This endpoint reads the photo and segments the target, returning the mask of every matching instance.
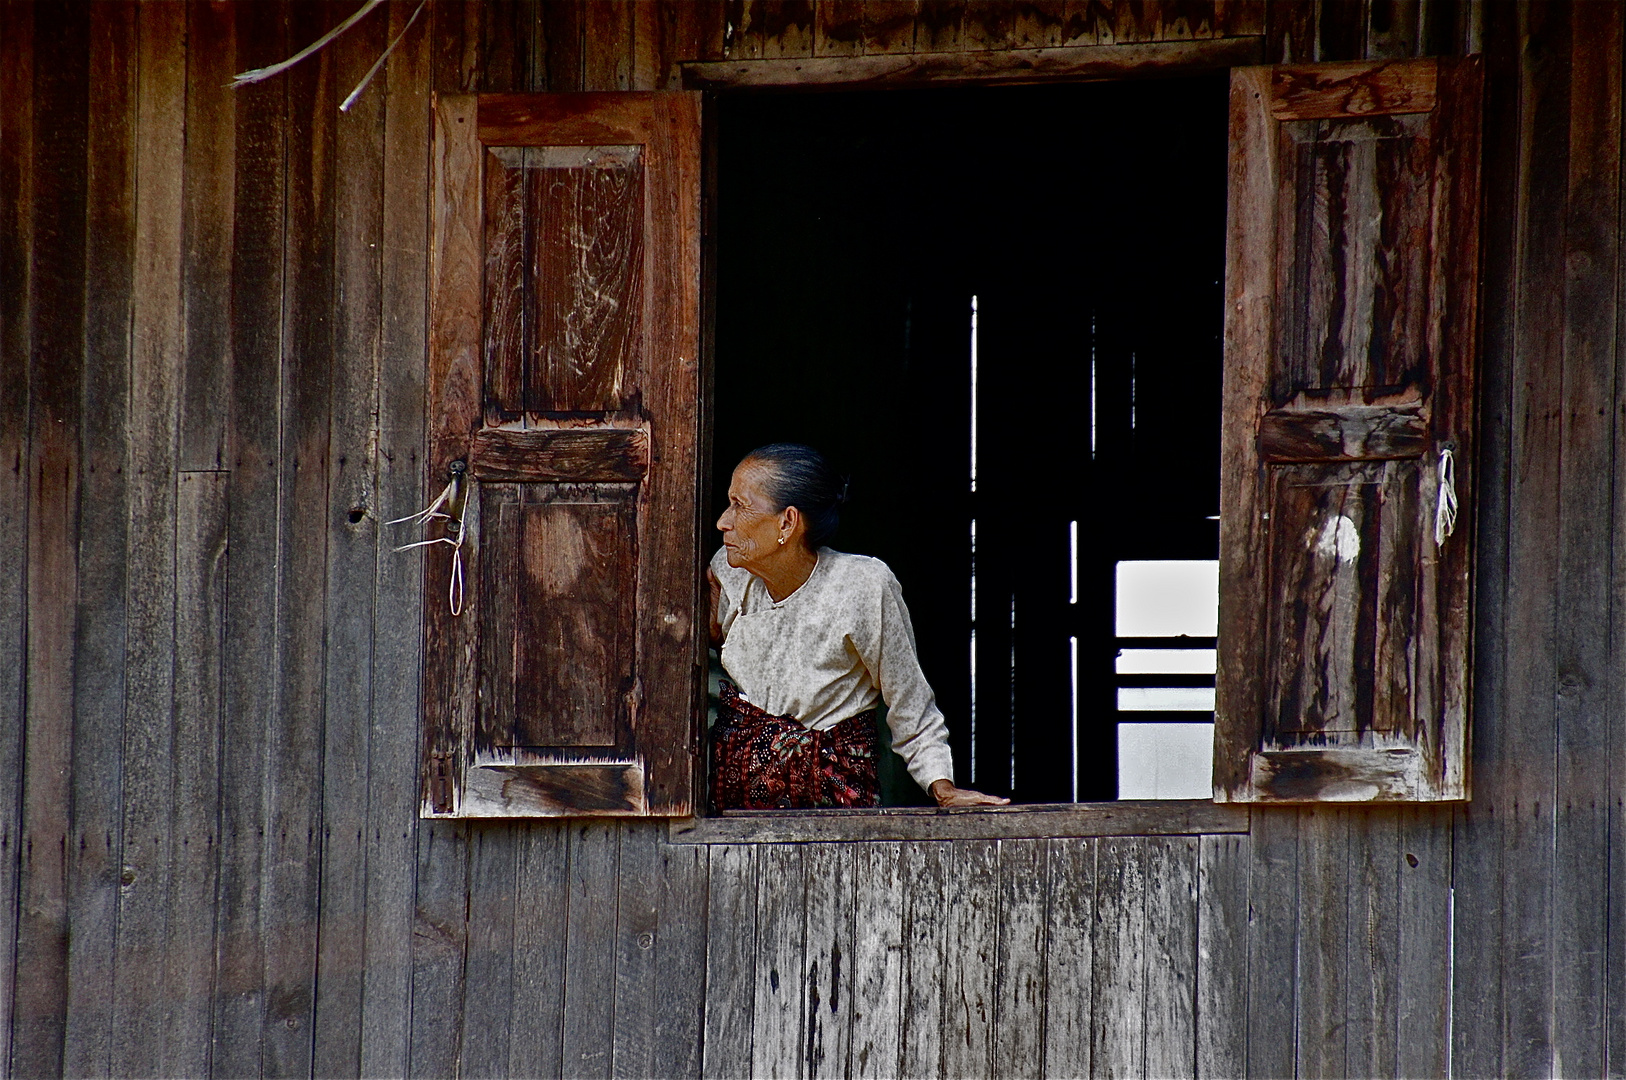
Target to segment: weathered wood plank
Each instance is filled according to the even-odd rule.
[[[1012,45],[1011,38],[1015,6],[1006,0],[967,0],[962,21],[962,36],[963,48],[968,52],[990,52],[1008,50]]]
[[[668,1004],[657,998],[657,938],[660,928],[659,909],[663,876],[658,846],[663,832],[658,822],[629,822],[621,825],[615,942],[614,1017],[611,1075],[632,1080],[664,1073],[665,1065],[655,1055],[655,1027],[657,1015]]]
[[[997,1075],[1048,1075],[1045,1057],[1045,1019],[1049,933],[1049,842],[1036,840],[999,840],[999,896],[994,995],[995,1070]]]
[[[861,844],[855,846],[856,915],[853,948],[850,958],[852,977],[850,1075],[856,1080],[873,1080],[899,1075],[901,1040],[903,965],[907,944],[904,935],[905,886],[902,877],[902,844]]]
[[[173,752],[173,830],[168,877],[172,890],[162,984],[170,994],[160,1061],[165,1076],[194,1076],[208,1074],[213,1049],[212,999],[215,986],[216,912],[212,904],[197,902],[216,895],[220,777],[221,696],[227,567],[229,474],[223,471],[181,472],[176,501],[176,632]]]
[[[813,54],[815,16],[813,0],[764,0],[760,16],[763,35],[761,56],[766,59],[792,57],[807,57]],[[692,54],[686,54],[683,59],[691,58]]]
[[[1345,1071],[1348,1076],[1394,1076],[1398,1053],[1398,986],[1426,954],[1420,950],[1409,955],[1401,951],[1400,890],[1408,866],[1402,862],[1399,835],[1400,824],[1406,808],[1350,811],[1347,844],[1347,937],[1345,967]]]
[[[673,843],[779,843],[841,841],[1004,839],[1130,835],[1198,835],[1248,831],[1247,809],[1216,805],[1205,800],[1169,801],[1070,804],[1064,809],[1035,805],[1005,808],[944,811],[931,808],[893,808],[882,811],[800,811],[790,815],[771,812],[729,812],[723,816],[672,820],[667,840]]]
[[[487,92],[530,92],[540,89],[544,68],[539,47],[542,2],[538,0],[487,0],[480,25],[482,68],[481,89]]]
[[[1248,884],[1250,907],[1247,971],[1248,1028],[1246,1076],[1295,1076],[1299,924],[1299,811],[1271,808],[1254,813],[1249,846],[1252,856]]]
[[[735,985],[733,994],[751,993],[755,998],[752,1015],[750,1075],[775,1080],[799,1078],[804,1018],[800,981],[806,945],[806,915],[808,884],[803,849],[789,845],[768,847],[759,854],[761,883],[756,895],[755,979],[748,992],[744,985]]]
[[[1217,0],[1215,7],[1215,37],[1261,35],[1265,32],[1266,18],[1266,0]]]
[[[1334,1077],[1345,1076],[1347,1027],[1346,972],[1349,943],[1349,811],[1335,807],[1306,808],[1301,819],[1297,918],[1299,943],[1296,1028],[1298,1039],[1298,1068],[1303,1074]]]
[[[720,846],[710,850],[706,944],[706,984],[702,1076],[719,1079],[752,1074],[752,1037],[757,980],[756,948],[758,937],[757,899],[759,854],[765,850],[753,845]]]
[[[400,718],[417,715],[420,691],[414,678],[402,676],[419,670],[422,637],[421,572],[417,560],[392,552],[387,538],[375,548],[375,622],[372,639],[367,821],[366,909],[359,1068],[364,1076],[406,1076],[410,1038],[416,785],[406,781],[417,773],[419,752],[417,732]],[[380,379],[377,396],[376,492],[366,512],[379,521],[394,519],[418,509],[423,482],[425,320],[426,312],[429,114],[424,104],[429,90],[431,42],[425,17],[407,28],[413,5],[391,4],[389,40],[406,31],[383,71],[382,171],[383,207],[380,259],[381,354],[387,377]]]
[[[813,57],[857,56],[862,52],[862,21],[864,4],[858,0],[817,0],[814,7]]]
[[[372,504],[378,488],[378,386],[389,378],[382,350],[382,283],[379,251],[389,243],[384,230],[383,160],[377,145],[384,119],[383,88],[374,84],[337,120],[333,140],[332,368],[325,506],[319,520],[325,525],[324,685],[322,693],[321,866],[313,1044],[314,1072],[331,1076],[359,1074],[366,950],[369,777],[370,773],[377,572],[380,518]],[[374,16],[359,23],[331,46],[334,82],[345,89],[356,86],[388,43],[388,20]]]
[[[916,24],[920,6],[919,0],[866,0],[862,6],[861,27],[862,52],[867,55],[902,54],[915,51]]]
[[[570,92],[584,89],[584,32],[585,14],[580,0],[565,0],[565,2],[541,3],[540,7],[547,76],[546,90],[552,92]]]
[[[693,89],[721,89],[729,87],[843,85],[879,87],[917,85],[972,85],[1119,78],[1216,70],[1259,62],[1260,40],[1251,37],[1121,45],[1094,45],[1026,50],[975,50],[866,56],[821,54],[810,59],[684,63],[684,84]]]
[[[561,1073],[562,1023],[564,1010],[565,954],[569,916],[568,885],[568,840],[570,827],[567,823],[528,822],[516,827],[517,862],[514,918],[511,996],[506,1006],[510,1014],[506,1076],[555,1076]]]
[[[470,472],[478,479],[488,482],[601,482],[640,481],[647,472],[649,459],[649,434],[642,429],[534,428],[525,430],[483,429],[476,434],[471,451]]]
[[[1368,14],[1367,39],[1364,57],[1369,58],[1408,58],[1425,54],[1431,50],[1422,48],[1422,17],[1425,4],[1420,0],[1372,0]]]
[[[762,21],[764,0],[728,0],[725,4],[725,53],[731,59],[758,59],[762,58],[765,36]]]
[[[916,52],[958,52],[962,46],[962,27],[966,0],[923,0],[917,19],[916,32]]]
[[[89,123],[87,150],[87,265],[97,268],[97,285],[86,290],[86,335],[81,414],[97,420],[80,428],[81,475],[78,502],[80,535],[75,646],[71,783],[73,811],[67,886],[70,933],[63,1073],[78,1076],[109,1075],[113,972],[121,864],[119,848],[128,525],[125,459],[130,373],[130,323],[134,265],[136,9],[131,5],[98,3],[90,10]],[[0,802],[5,809],[0,844],[0,904],[8,905],[0,921],[0,964],[8,974],[0,983],[0,1061],[5,1061],[9,1029],[10,951],[14,944],[16,844],[15,784],[20,775],[10,738],[0,745],[0,768],[10,769]],[[11,410],[27,408],[26,387],[11,398],[11,380],[1,373],[0,460],[16,462],[9,440],[26,438],[26,427]],[[0,618],[22,625],[15,585],[23,576],[9,552],[0,554],[0,573],[8,584],[0,596]],[[0,695],[12,694],[7,682],[23,673],[7,636],[0,640]],[[0,497],[20,508],[25,500],[6,483],[25,477],[23,469],[0,472]],[[8,708],[22,698],[0,696],[0,727],[19,735],[23,726]],[[27,288],[27,274],[14,271],[6,254],[0,254],[0,278]],[[27,102],[13,103],[9,86],[0,80],[0,110],[32,111]],[[0,287],[0,311],[23,318],[27,309]],[[0,67],[33,71],[28,59],[5,54]],[[6,329],[0,329],[0,372],[7,370]],[[14,128],[0,120],[0,147],[12,141]],[[13,230],[9,213],[0,233],[27,237],[27,229]],[[0,25],[0,42],[11,38],[17,28]],[[0,164],[0,191],[12,179]],[[8,521],[0,545],[13,545]],[[27,547],[18,537],[13,551]]]
[[[1092,963],[1091,1075],[1108,1078],[1144,1075],[1145,1054],[1145,981],[1146,841],[1136,838],[1115,838],[1098,841]]]
[[[324,744],[329,491],[334,395],[339,374],[335,369],[335,129],[338,116],[337,53],[326,49],[283,75],[288,96],[287,183],[280,422],[278,549],[276,705],[267,719],[266,825],[260,917],[266,931],[262,1068],[275,1076],[309,1072],[313,1066],[314,1017],[319,945],[323,794],[322,752]],[[315,41],[338,20],[337,10],[292,7],[288,14],[291,41]]]
[[[169,945],[171,904],[192,901],[171,894],[170,857],[174,833],[175,579],[176,475],[179,363],[185,344],[179,267],[183,250],[184,141],[186,89],[185,10],[176,7],[139,12],[136,264],[131,333],[130,420],[125,468],[129,477],[128,619],[123,742],[123,865],[114,978],[113,1075],[162,1073],[168,1019],[158,1002],[174,991],[164,979],[164,952]]]
[[[234,219],[235,123],[236,95],[230,84],[235,59],[236,9],[229,5],[198,4],[188,7],[187,39],[207,45],[186,52],[184,256],[180,266],[186,325],[185,349],[180,378],[180,427],[177,466],[184,471],[227,468],[230,364],[231,228]]]
[[[1016,9],[1013,14],[1012,48],[1041,48],[1061,46],[1068,43],[1064,40],[1067,9],[1066,0],[1026,0],[1015,5]]]
[[[1365,56],[1370,0],[1354,0],[1354,2],[1330,3],[1320,2],[1315,5],[1315,23],[1316,61],[1324,63],[1357,60]]]
[[[479,90],[483,63],[483,15],[486,6],[477,0],[454,0],[430,5],[426,13],[431,25],[430,35],[435,44],[432,72],[432,89],[439,94],[474,92]],[[562,3],[543,5],[544,9],[569,7],[574,5]]]
[[[1097,841],[1085,839],[1061,839],[1049,841],[1048,877],[1049,907],[1043,1044],[1045,1076],[1092,1076],[1091,1043],[1091,1009],[1093,998],[1093,943],[1096,896],[1095,878]]]
[[[1234,836],[1205,836],[1199,839],[1197,930],[1199,964],[1196,987],[1196,1076],[1209,1080],[1245,1075],[1248,1025],[1247,968],[1250,903],[1248,871],[1251,855],[1249,837]]]
[[[610,1075],[613,1026],[616,909],[606,898],[617,895],[619,876],[619,824],[602,820],[574,823],[569,830],[568,926],[566,932],[562,1056],[562,1074],[570,1078],[605,1078]]]
[[[443,1077],[456,1075],[460,1043],[464,1035],[465,960],[468,947],[469,828],[459,821],[420,821],[417,830],[417,858],[413,937],[413,957],[410,1044],[408,1051],[408,1075],[412,1077]]]
[[[20,880],[21,806],[24,747],[26,669],[27,553],[29,541],[29,302],[33,231],[33,5],[9,5],[0,9],[0,497],[20,511],[0,518],[0,1012],[0,1063],[11,1067],[17,984],[15,974]],[[109,821],[104,846],[116,867],[116,821]],[[123,460],[123,427],[117,430],[116,460]],[[106,973],[111,962],[111,950],[102,956],[100,970]],[[105,1042],[97,1058],[104,1073],[107,1049]],[[106,808],[110,816],[119,813],[116,806]],[[115,555],[122,566],[123,551]]]
[[[1514,428],[1513,383],[1523,377],[1514,362],[1518,318],[1516,257],[1521,229],[1520,162],[1528,159],[1520,144],[1529,132],[1521,122],[1521,45],[1515,10],[1508,9],[1489,22],[1485,43],[1486,59],[1482,306],[1479,460],[1482,472],[1475,489],[1479,504],[1474,611],[1475,633],[1473,767],[1475,779],[1474,802],[1456,810],[1452,842],[1454,923],[1475,931],[1452,936],[1451,1057],[1456,1075],[1502,1075],[1502,968],[1496,957],[1503,941],[1503,816],[1513,808],[1503,786],[1511,778],[1499,762],[1524,759],[1524,739],[1500,639],[1508,626],[1511,454]]]
[[[856,844],[820,844],[803,849],[806,880],[806,942],[800,979],[803,1027],[800,1074],[810,1080],[839,1079],[848,1076],[852,1033],[854,963],[859,935],[869,933],[868,927],[856,928],[855,920],[867,920],[868,912],[860,914],[856,905]]]
[[[1523,176],[1518,205],[1515,304],[1511,374],[1513,427],[1510,448],[1507,605],[1500,635],[1507,688],[1506,715],[1520,720],[1492,735],[1492,760],[1500,766],[1487,800],[1501,818],[1503,935],[1499,954],[1503,997],[1501,1071],[1508,1075],[1546,1074],[1556,1068],[1553,1053],[1557,1009],[1553,971],[1568,959],[1556,953],[1553,888],[1560,673],[1556,638],[1562,566],[1560,545],[1554,543],[1554,522],[1562,522],[1564,464],[1551,448],[1563,445],[1567,416],[1562,358],[1564,349],[1567,209],[1571,103],[1572,9],[1566,5],[1543,5],[1518,11],[1522,54],[1519,114],[1522,159],[1544,163]]]
[[[951,879],[953,846],[945,842],[905,843],[900,853],[900,877],[904,884],[902,935],[904,952],[899,1021],[901,1048],[897,1075],[913,1077],[942,1076],[942,1044],[948,1036],[945,1013],[949,964],[948,944],[953,898],[944,891]]]
[[[1600,513],[1619,484],[1611,480],[1614,428],[1620,420],[1613,407],[1621,357],[1620,322],[1623,12],[1620,5],[1577,4],[1572,8],[1567,206],[1564,227],[1564,312],[1559,517],[1555,650],[1557,749],[1553,907],[1554,998],[1563,1016],[1554,1026],[1554,1068],[1576,1075],[1605,1075],[1610,881],[1606,872],[1611,845],[1626,841],[1609,833],[1609,806],[1622,786],[1612,756],[1610,718],[1621,703],[1616,680],[1622,657],[1610,644],[1610,556],[1619,522]]]
[[[510,1042],[513,1031],[530,1021],[513,1010],[515,965],[518,954],[515,923],[519,916],[518,851],[529,822],[488,822],[469,828],[466,935],[461,1014],[464,1036],[458,1044],[457,1076],[503,1076],[511,1065]]]
[[[1447,807],[1414,807],[1398,812],[1396,877],[1398,894],[1395,900],[1398,959],[1394,991],[1395,1026],[1393,1074],[1403,1077],[1448,1074],[1447,1057],[1451,1043],[1451,971],[1442,961],[1450,956],[1453,945],[1452,913],[1453,849],[1451,833],[1452,809]]]
[[[265,928],[260,921],[265,824],[266,728],[274,710],[276,690],[277,529],[282,286],[286,199],[286,86],[268,81],[236,90],[232,243],[231,368],[228,450],[231,475],[227,515],[230,528],[222,700],[220,832],[213,1068],[218,1075],[258,1075],[261,1068],[260,1048],[264,993]],[[289,54],[287,24],[279,5],[250,5],[236,11],[235,69],[239,71],[276,62]]]
[[[631,89],[632,71],[632,5],[616,0],[582,0],[584,13],[583,56],[583,89],[591,91],[625,91]]]
[[[21,862],[16,931],[15,1001],[11,1072],[53,1074],[62,1069],[70,933],[67,892],[75,614],[78,568],[81,397],[84,349],[87,116],[90,33],[88,9],[41,9],[36,13],[30,44],[42,61],[33,65],[31,145],[18,151],[30,157],[32,217],[26,231],[32,246],[26,305],[26,408],[27,454],[18,464],[25,473],[26,562],[23,569],[25,638],[21,762]],[[141,328],[151,333],[152,305]],[[138,678],[152,675],[150,664],[137,669]]]
[[[999,898],[999,843],[987,840],[955,840],[936,901],[946,909],[942,977],[943,1016],[940,1075],[955,1077],[988,1077],[997,1076],[995,1023],[997,1008],[995,994]]]
[[[1318,0],[1272,0],[1265,5],[1264,62],[1280,64],[1300,64],[1318,60],[1314,31]]]
[[[709,923],[708,909],[710,848],[659,846],[662,875],[659,921],[655,945],[657,953],[657,1000],[659,1004],[655,1020],[653,1054],[663,1073],[677,1080],[697,1080],[702,1074],[702,1039],[706,1023],[706,979],[697,978],[697,973],[709,973],[707,954]],[[727,933],[736,933],[741,928],[728,926]]]
[[[1199,39],[1215,36],[1216,10],[1216,0],[1159,0],[1157,7],[1157,20],[1156,39],[1161,41]]]
[[[1196,988],[1201,964],[1198,947],[1198,838],[1188,837],[1147,839],[1145,935],[1145,1075],[1171,1078],[1195,1076],[1196,1018]]]

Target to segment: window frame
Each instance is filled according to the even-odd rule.
[[[702,216],[701,348],[702,387],[700,459],[711,463],[715,392],[717,132],[714,119],[716,95],[792,89],[839,92],[844,89],[1017,85],[1195,75],[1262,63],[1265,48],[1262,35],[1169,43],[1083,46],[1077,48],[903,57],[883,56],[684,63],[683,88],[704,91],[701,180]],[[669,844],[718,844],[949,840],[1248,833],[1252,814],[1248,806],[1216,803],[1211,799],[1056,803],[964,808],[902,807],[711,812],[701,796],[692,817],[667,819]],[[710,468],[700,480],[702,499],[710,506]],[[699,791],[710,789],[703,777]]]

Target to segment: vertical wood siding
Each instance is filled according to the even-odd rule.
[[[1622,8],[1611,3],[1191,2],[433,2],[350,114],[335,107],[417,6],[396,0],[287,76],[232,92],[229,73],[282,59],[356,8],[335,4],[0,5],[0,462],[0,954],[0,1058],[14,1075],[1157,1076],[1620,1075],[1626,1067],[1626,675],[1616,643],[1626,639],[1626,350],[1622,346]],[[1459,808],[1275,809],[1255,815],[1252,835],[755,846],[668,846],[660,823],[426,823],[415,818],[421,569],[379,522],[416,509],[423,490],[429,92],[652,89],[679,85],[678,61],[1021,49],[1253,34],[1273,59],[1305,61],[1484,51],[1487,64],[1474,802]]]

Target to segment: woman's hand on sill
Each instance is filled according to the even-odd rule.
[[[1008,805],[1010,800],[1006,798],[988,795],[974,790],[958,788],[949,779],[938,779],[930,785],[930,793],[936,801],[938,806],[944,808],[982,806],[997,806]]]

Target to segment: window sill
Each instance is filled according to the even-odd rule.
[[[1032,838],[1245,833],[1250,829],[1247,806],[1219,805],[1204,799],[1037,805],[963,809],[907,808],[782,811],[729,811],[722,815],[671,820],[668,829],[668,842],[676,844],[728,844]]]

